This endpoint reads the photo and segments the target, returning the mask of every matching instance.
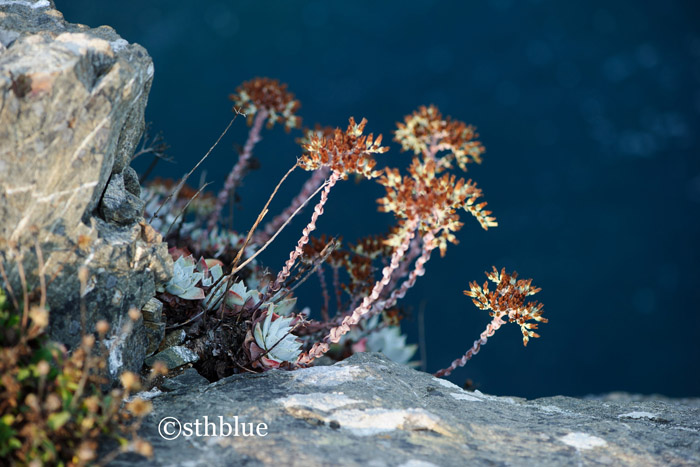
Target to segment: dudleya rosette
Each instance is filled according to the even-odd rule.
[[[301,352],[301,344],[296,340],[296,336],[290,333],[292,328],[291,323],[294,318],[285,318],[273,312],[273,306],[269,306],[265,320],[256,324],[254,331],[254,337],[257,345],[267,353],[261,359],[267,364],[274,367],[285,361],[294,363]],[[273,322],[273,314],[276,318]]]
[[[196,286],[203,278],[202,272],[195,272],[196,268],[195,260],[190,256],[180,256],[174,263],[173,274],[172,278],[165,286],[158,289],[159,292],[167,292],[186,300],[196,300],[205,298],[203,290]]]
[[[401,334],[399,326],[387,326],[369,334],[366,345],[367,351],[376,352],[381,352],[393,361],[406,365],[417,350],[417,345],[406,345],[406,336]]]

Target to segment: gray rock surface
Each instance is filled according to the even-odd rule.
[[[146,357],[156,352],[158,349],[165,336],[165,332],[166,324],[163,319],[163,305],[157,298],[151,298],[143,307],[141,310],[148,342],[146,350]]]
[[[167,369],[170,370],[178,368],[190,363],[196,362],[199,358],[196,353],[184,346],[172,346],[145,359],[145,365],[152,366],[158,361],[164,363]]]
[[[149,226],[139,223],[142,203],[138,198],[138,184],[129,162],[144,128],[144,111],[154,72],[152,61],[145,49],[124,40],[110,27],[91,28],[66,22],[50,0],[0,0],[0,220],[0,256],[14,290],[20,290],[18,261],[26,271],[30,288],[38,287],[38,266],[43,263],[43,275],[49,279],[50,333],[53,338],[71,346],[79,342],[81,331],[81,302],[86,310],[85,328],[90,331],[98,319],[105,319],[111,323],[115,339],[131,307],[139,309],[154,295],[156,283],[166,282],[172,273],[172,263],[165,243]],[[139,320],[117,355],[109,355],[112,361],[132,370],[140,369],[146,350],[146,329]],[[87,281],[82,287],[77,274],[81,267],[87,268]],[[42,262],[37,258],[36,245],[42,250]]]
[[[100,205],[100,211],[104,219],[120,225],[129,225],[134,223],[140,218],[144,208],[145,203],[137,196],[126,190],[124,178],[122,174],[113,174],[104,192]]]
[[[700,405],[698,401],[640,400],[619,397],[615,400],[585,400],[566,397],[552,397],[530,400],[513,397],[498,397],[463,390],[451,383],[397,364],[378,354],[357,354],[347,360],[332,366],[311,368],[292,372],[272,371],[261,374],[236,375],[211,384],[195,379],[183,387],[173,383],[171,392],[160,394],[153,398],[154,412],[143,422],[141,434],[154,445],[155,459],[148,460],[124,454],[110,465],[177,465],[186,466],[262,465],[441,466],[484,465],[620,465],[639,466],[698,465],[700,461]],[[181,436],[167,441],[159,435],[158,427],[175,434],[178,425],[163,426],[165,417],[175,417],[184,429],[184,423],[204,422],[205,416],[216,425],[208,431],[219,430],[220,416],[233,427],[237,416],[240,430],[266,423],[267,436]]]
[[[92,214],[111,175],[121,173],[127,165],[144,128],[144,111],[153,76],[153,64],[147,52],[137,44],[129,44],[107,25],[92,30],[86,26],[67,23],[60,13],[44,2],[28,0],[24,2],[0,2],[0,29],[5,49],[0,56],[0,158],[0,182],[3,186],[5,201],[0,208],[0,237],[16,241],[28,235],[27,226],[50,230],[59,223],[70,233],[79,226],[76,221]]]
[[[187,391],[191,388],[209,384],[208,380],[202,376],[193,368],[188,368],[179,375],[167,379],[161,384],[160,388],[165,391],[169,392],[178,390]]]

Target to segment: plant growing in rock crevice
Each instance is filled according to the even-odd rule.
[[[110,326],[103,321],[97,323],[98,340],[92,335],[85,335],[80,345],[69,354],[61,344],[50,341],[45,333],[49,321],[47,308],[33,303],[23,307],[29,293],[21,301],[10,292],[11,301],[29,311],[25,314],[9,303],[4,291],[0,289],[0,417],[0,457],[9,464],[78,466],[91,464],[97,461],[99,444],[107,437],[115,438],[119,446],[100,461],[106,462],[120,452],[133,452],[149,457],[153,455],[151,445],[136,435],[142,419],[150,410],[151,404],[138,398],[124,401],[139,388],[140,377],[126,371],[120,376],[124,389],[113,389],[106,394],[101,390],[108,380],[102,376],[106,370],[106,357],[105,338]]]
[[[242,84],[234,98],[234,111],[247,116],[251,128],[246,145],[216,201],[216,206],[207,218],[183,219],[175,232],[167,237],[175,259],[183,264],[185,274],[161,291],[170,328],[186,327],[188,345],[202,357],[197,368],[211,380],[236,372],[305,366],[327,353],[340,359],[355,351],[382,350],[405,362],[416,349],[406,344],[397,327],[397,304],[425,273],[425,266],[436,248],[444,257],[449,243],[458,243],[457,232],[462,229],[461,210],[471,214],[483,229],[498,226],[475,183],[451,172],[455,165],[466,172],[468,164],[482,162],[484,149],[473,127],[442,115],[435,106],[421,107],[398,124],[394,139],[414,155],[406,174],[392,167],[378,168],[374,155],[386,153],[389,148],[382,145],[382,136],[365,135],[366,119],[356,122],[351,116],[347,128],[306,130],[301,142],[301,155],[280,183],[297,167],[314,172],[285,210],[258,231],[278,186],[246,236],[225,229],[219,224],[219,213],[241,180],[256,144],[260,141],[262,124],[282,121],[288,131],[299,126],[298,103],[283,84],[261,77]],[[386,194],[378,200],[380,211],[394,214],[397,223],[387,235],[363,239],[344,248],[340,239],[312,236],[334,185],[351,174],[380,183]],[[299,240],[277,275],[263,268],[255,259],[316,194],[321,195]],[[507,310],[496,296],[488,303],[495,314],[486,338],[506,319],[520,323],[528,337],[537,337],[532,330],[537,326],[520,321],[532,320],[545,322],[540,309],[526,308],[514,294]],[[312,317],[307,309],[295,313],[294,290],[311,276],[318,277],[323,301],[320,320]],[[535,293],[522,282],[515,282],[513,291]],[[503,274],[488,277],[510,282],[514,276]],[[498,285],[496,295],[513,292],[504,285]],[[478,347],[460,360],[464,362],[477,352]],[[228,236],[236,241],[219,241],[219,236]],[[216,259],[218,270],[207,270]],[[188,304],[176,298],[192,297]]]

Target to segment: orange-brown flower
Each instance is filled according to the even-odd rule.
[[[335,133],[336,128],[329,126],[322,126],[317,123],[313,129],[308,128],[302,129],[303,136],[296,138],[295,141],[298,144],[302,146],[306,145],[310,143],[313,136],[316,136],[320,138],[333,138]]]
[[[431,232],[435,235],[440,252],[444,256],[448,242],[458,243],[454,233],[462,228],[457,209],[462,208],[474,215],[485,230],[497,225],[495,218],[490,216],[491,212],[483,210],[486,203],[474,203],[483,194],[471,180],[467,181],[461,178],[457,180],[455,176],[446,173],[438,177],[437,163],[432,159],[423,163],[415,157],[409,169],[410,175],[402,176],[397,169],[387,169],[378,182],[386,188],[386,196],[378,200],[380,212],[393,212],[399,219],[401,225],[406,225],[406,221],[415,218],[420,219],[419,227],[422,233]],[[391,235],[388,241],[391,245],[399,244],[406,232],[400,229]]]
[[[373,134],[362,135],[367,121],[364,117],[358,125],[350,116],[348,128],[344,131],[338,128],[334,130],[332,135],[325,135],[321,132],[309,133],[306,142],[301,145],[305,152],[299,159],[300,166],[305,170],[315,170],[323,166],[327,166],[333,171],[342,174],[344,179],[351,173],[359,174],[367,178],[375,178],[381,174],[381,170],[373,170],[377,163],[372,154],[379,154],[387,152],[389,148],[381,146],[382,137],[381,133],[375,140]]]
[[[492,271],[486,273],[488,279],[497,284],[495,290],[489,290],[487,280],[482,287],[475,281],[470,283],[470,291],[464,291],[465,295],[470,296],[477,307],[483,310],[491,310],[489,314],[493,317],[497,315],[503,318],[507,317],[509,322],[516,323],[521,327],[524,346],[528,343],[530,337],[536,338],[540,336],[532,330],[537,328],[539,324],[527,322],[531,320],[544,323],[549,321],[542,316],[543,304],[535,301],[525,303],[526,298],[539,292],[540,288],[532,286],[532,279],[518,280],[518,273],[507,274],[504,267],[500,272],[494,267]]]
[[[300,104],[292,93],[287,90],[287,85],[273,79],[262,77],[258,77],[244,83],[237,88],[237,94],[232,94],[228,97],[234,101],[234,108],[247,115],[249,126],[253,123],[255,114],[262,109],[267,112],[267,127],[272,128],[277,121],[283,123],[287,131],[301,126],[301,118],[294,114],[299,110]]]
[[[474,127],[448,117],[444,118],[435,105],[423,106],[404,118],[404,123],[397,123],[397,128],[394,139],[401,144],[403,151],[411,150],[417,155],[422,154],[425,160],[434,159],[437,163],[436,167],[439,172],[444,168],[451,168],[454,159],[462,170],[467,171],[467,164],[473,162],[480,163],[486,148],[478,141],[474,139],[478,137]],[[447,152],[439,158],[438,152]]]

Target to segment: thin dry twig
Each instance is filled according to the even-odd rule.
[[[290,168],[278,183],[261,211],[251,229],[250,229],[242,247],[237,254],[232,264],[232,269],[235,269],[238,262],[241,258],[243,253],[249,242],[253,234],[264,217],[267,214],[269,205],[283,183],[288,177],[298,166],[298,164],[296,164]]]
[[[282,184],[288,177],[298,166],[298,164],[291,167],[278,183],[267,201],[247,235],[243,245],[238,252],[231,264],[232,272],[227,276],[223,276],[216,281],[212,286],[212,290],[218,290],[223,280],[226,279],[226,292],[221,297],[225,296],[225,294],[230,288],[232,284],[234,275],[237,272],[250,262],[251,259],[257,256],[258,252],[251,256],[240,268],[236,268],[237,263],[239,262],[254,232],[268,211],[268,207]],[[206,306],[208,307],[212,304],[207,302]],[[218,300],[213,304],[217,307]],[[223,306],[220,311],[223,313]],[[216,296],[215,292],[212,297]],[[273,237],[270,242],[275,239]]]
[[[327,182],[325,182],[300,205],[267,242],[250,257],[244,262],[234,269],[231,274],[233,274],[239,271],[243,268],[270,245],[275,239],[289,223],[306,205],[317,194],[326,186]]]
[[[220,135],[216,141],[207,152],[200,160],[181,180],[175,188],[166,199],[159,207],[149,220],[149,224],[156,218],[160,211],[173,197],[177,195],[189,177],[204,161],[218,144],[230,128],[239,115],[246,116],[238,111],[240,110],[234,108],[235,114],[224,130]]]
[[[15,295],[12,287],[7,275],[2,261],[0,259],[0,273],[6,286],[9,296],[13,303],[14,309],[17,310],[19,309],[19,304]]]
[[[191,197],[175,218],[171,223],[167,231],[166,230],[165,238],[169,234],[172,228],[180,217],[184,214],[191,203],[211,182],[208,182],[201,186],[197,192]]]
[[[40,308],[45,310],[46,300],[46,283],[44,275],[44,263],[43,254],[40,246],[37,240],[35,244],[35,248],[37,256],[38,266],[38,275],[39,277],[41,294],[40,299]]]

